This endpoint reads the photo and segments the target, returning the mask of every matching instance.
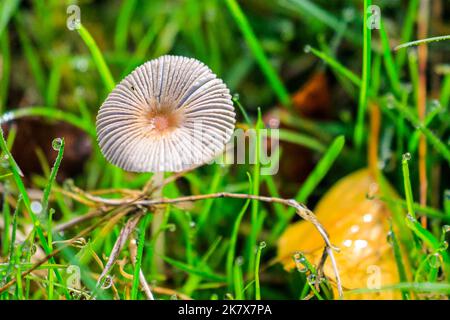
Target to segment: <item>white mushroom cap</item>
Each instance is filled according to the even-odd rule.
[[[222,152],[233,132],[235,123],[235,112],[228,88],[206,65],[195,59],[178,56],[164,56],[147,62],[137,68],[117,85],[102,105],[97,116],[97,135],[100,148],[107,160],[124,170],[136,172],[175,172],[182,171],[209,161]]]

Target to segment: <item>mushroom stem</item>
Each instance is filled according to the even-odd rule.
[[[164,215],[165,207],[160,207],[155,209],[155,214],[153,218],[151,227],[152,235],[156,236],[154,248],[154,251],[158,253],[157,255],[154,255],[154,267],[159,273],[163,273],[164,269],[164,262],[162,258],[164,256],[165,248],[165,237],[164,232],[160,232],[164,219]],[[163,184],[164,178],[164,172],[155,172],[152,178],[152,185],[157,186],[154,191],[153,196],[154,199],[162,199]]]

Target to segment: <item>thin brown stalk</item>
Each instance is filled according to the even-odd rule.
[[[140,213],[130,218],[125,225],[121,230],[119,235],[112,249],[107,262],[104,268],[97,281],[97,286],[99,286],[104,278],[109,272],[113,266],[116,260],[123,248],[130,235],[134,230],[136,226],[143,214],[141,211]]]
[[[295,208],[298,215],[307,221],[312,223],[316,228],[325,242],[327,248],[339,250],[331,244],[329,237],[325,229],[311,211],[303,205],[292,199],[286,199],[271,197],[243,194],[223,192],[218,193],[180,197],[172,199],[163,198],[159,199],[139,200],[133,202],[134,205],[150,206],[156,206],[166,204],[172,204],[184,202],[189,202],[215,198],[225,198],[250,199],[270,203],[278,203]],[[131,204],[129,199],[120,200],[122,199],[105,199],[97,198],[97,201],[104,201],[105,204],[112,205],[120,205]],[[342,287],[334,256],[330,257],[334,271],[337,285],[340,296],[342,296]],[[327,250],[328,255],[333,255],[332,250]]]
[[[378,163],[379,163],[378,155],[379,137],[380,128],[381,122],[381,117],[379,108],[376,103],[370,103],[370,131],[368,153],[368,161],[370,173],[374,179],[377,179],[379,171]]]
[[[426,74],[428,55],[428,47],[426,43],[418,47],[419,78],[418,97],[417,111],[420,121],[424,121],[426,113],[426,106],[427,88],[426,90],[427,80]],[[420,205],[425,206],[427,202],[427,187],[428,183],[427,178],[426,166],[427,146],[425,136],[421,134],[419,144],[419,170],[420,192]],[[423,39],[427,37],[429,20],[430,6],[429,0],[421,0],[419,8],[418,25],[418,38]],[[421,223],[425,228],[427,225],[426,217],[421,217]]]

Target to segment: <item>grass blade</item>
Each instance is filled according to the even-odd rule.
[[[247,210],[250,203],[250,199],[247,199],[244,205],[237,216],[235,221],[233,225],[232,232],[230,238],[229,246],[227,254],[226,262],[226,266],[228,285],[230,291],[233,286],[233,263],[235,260],[236,245],[238,237],[239,227],[240,229],[240,224],[244,215]],[[250,188],[252,184],[251,179],[251,175],[247,172]],[[250,194],[250,189],[249,192]]]
[[[338,136],[332,143],[321,159],[310,174],[304,183],[295,197],[296,201],[300,203],[306,202],[308,198],[320,182],[325,176],[328,172],[335,161],[341,152],[345,144],[345,140],[344,136]],[[295,214],[295,210],[289,208],[287,217],[289,221]]]
[[[137,300],[137,294],[139,286],[139,275],[141,268],[142,258],[145,240],[145,236],[147,227],[148,227],[151,216],[150,214],[146,214],[142,220],[139,227],[139,235],[135,266],[134,268],[133,281],[131,295],[132,300]]]
[[[360,87],[361,87],[361,79],[353,72],[329,55],[326,54],[310,46],[306,46],[305,49],[306,52],[310,51],[311,52],[326,63],[334,70],[339,74],[351,81],[355,86]]]
[[[95,137],[96,133],[94,128],[84,120],[75,115],[59,109],[53,109],[48,107],[42,106],[35,106],[37,107],[18,108],[7,112],[0,117],[0,123],[4,123],[10,121],[25,117],[34,117],[38,116],[50,119],[62,121],[66,122],[72,125],[81,129],[90,135],[90,136]]]
[[[0,5],[0,39],[2,36],[3,32],[7,26],[11,18],[18,7],[20,0],[4,0]]]
[[[421,45],[426,44],[431,42],[435,42],[447,40],[450,40],[450,35],[446,35],[442,36],[439,36],[422,39],[405,43],[395,47],[394,50],[396,50],[403,49],[408,47]]]
[[[248,21],[244,13],[243,13],[236,0],[226,0],[226,3],[229,10],[242,33],[246,41],[262,70],[262,71],[271,85],[277,95],[279,100],[284,106],[291,106],[290,96],[287,90],[270,63],[263,50]]]
[[[363,57],[361,83],[359,98],[358,103],[357,121],[354,134],[354,141],[357,148],[360,148],[363,142],[364,134],[364,123],[365,115],[367,107],[368,95],[368,91],[370,79],[371,51],[371,30],[368,25],[368,8],[371,4],[371,0],[364,0],[363,29]]]
[[[95,64],[99,72],[104,85],[108,92],[111,92],[115,86],[115,82],[109,69],[104,59],[102,54],[94,40],[88,31],[84,26],[80,25],[80,28],[77,30],[82,39],[90,51]]]
[[[436,137],[434,133],[430,130],[423,124],[420,121],[414,113],[408,108],[402,105],[402,104],[395,100],[394,104],[401,114],[410,121],[412,125],[423,133],[429,142],[436,150],[439,153],[446,159],[449,164],[450,162],[450,150],[440,139]]]
[[[127,38],[129,27],[130,22],[133,13],[136,7],[137,1],[135,0],[125,0],[122,5],[120,9],[120,13],[117,21],[114,40],[116,51],[122,51],[126,50],[127,42]]]

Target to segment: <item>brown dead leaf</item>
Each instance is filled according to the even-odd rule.
[[[351,174],[338,181],[323,197],[314,211],[328,232],[332,243],[340,248],[341,252],[335,254],[343,286],[345,291],[360,288],[373,288],[398,283],[399,279],[395,260],[392,248],[388,242],[389,224],[388,219],[391,215],[390,211],[380,200],[367,198],[367,194],[374,194],[374,188],[376,184],[368,169],[362,169]],[[295,264],[292,256],[299,251],[305,254],[306,258],[317,265],[320,259],[324,243],[319,234],[310,223],[301,221],[289,226],[278,241],[278,257],[287,270],[294,268]],[[354,294],[345,293],[344,297],[350,299],[400,299],[400,293],[391,291],[374,293]],[[324,269],[325,274],[333,280],[334,276],[330,261],[326,262]]]
[[[330,95],[330,90],[327,77],[324,72],[319,72],[312,75],[308,80],[297,92],[292,95],[292,102],[295,109],[303,116],[314,118],[320,118],[327,117],[329,111],[331,98]]]

